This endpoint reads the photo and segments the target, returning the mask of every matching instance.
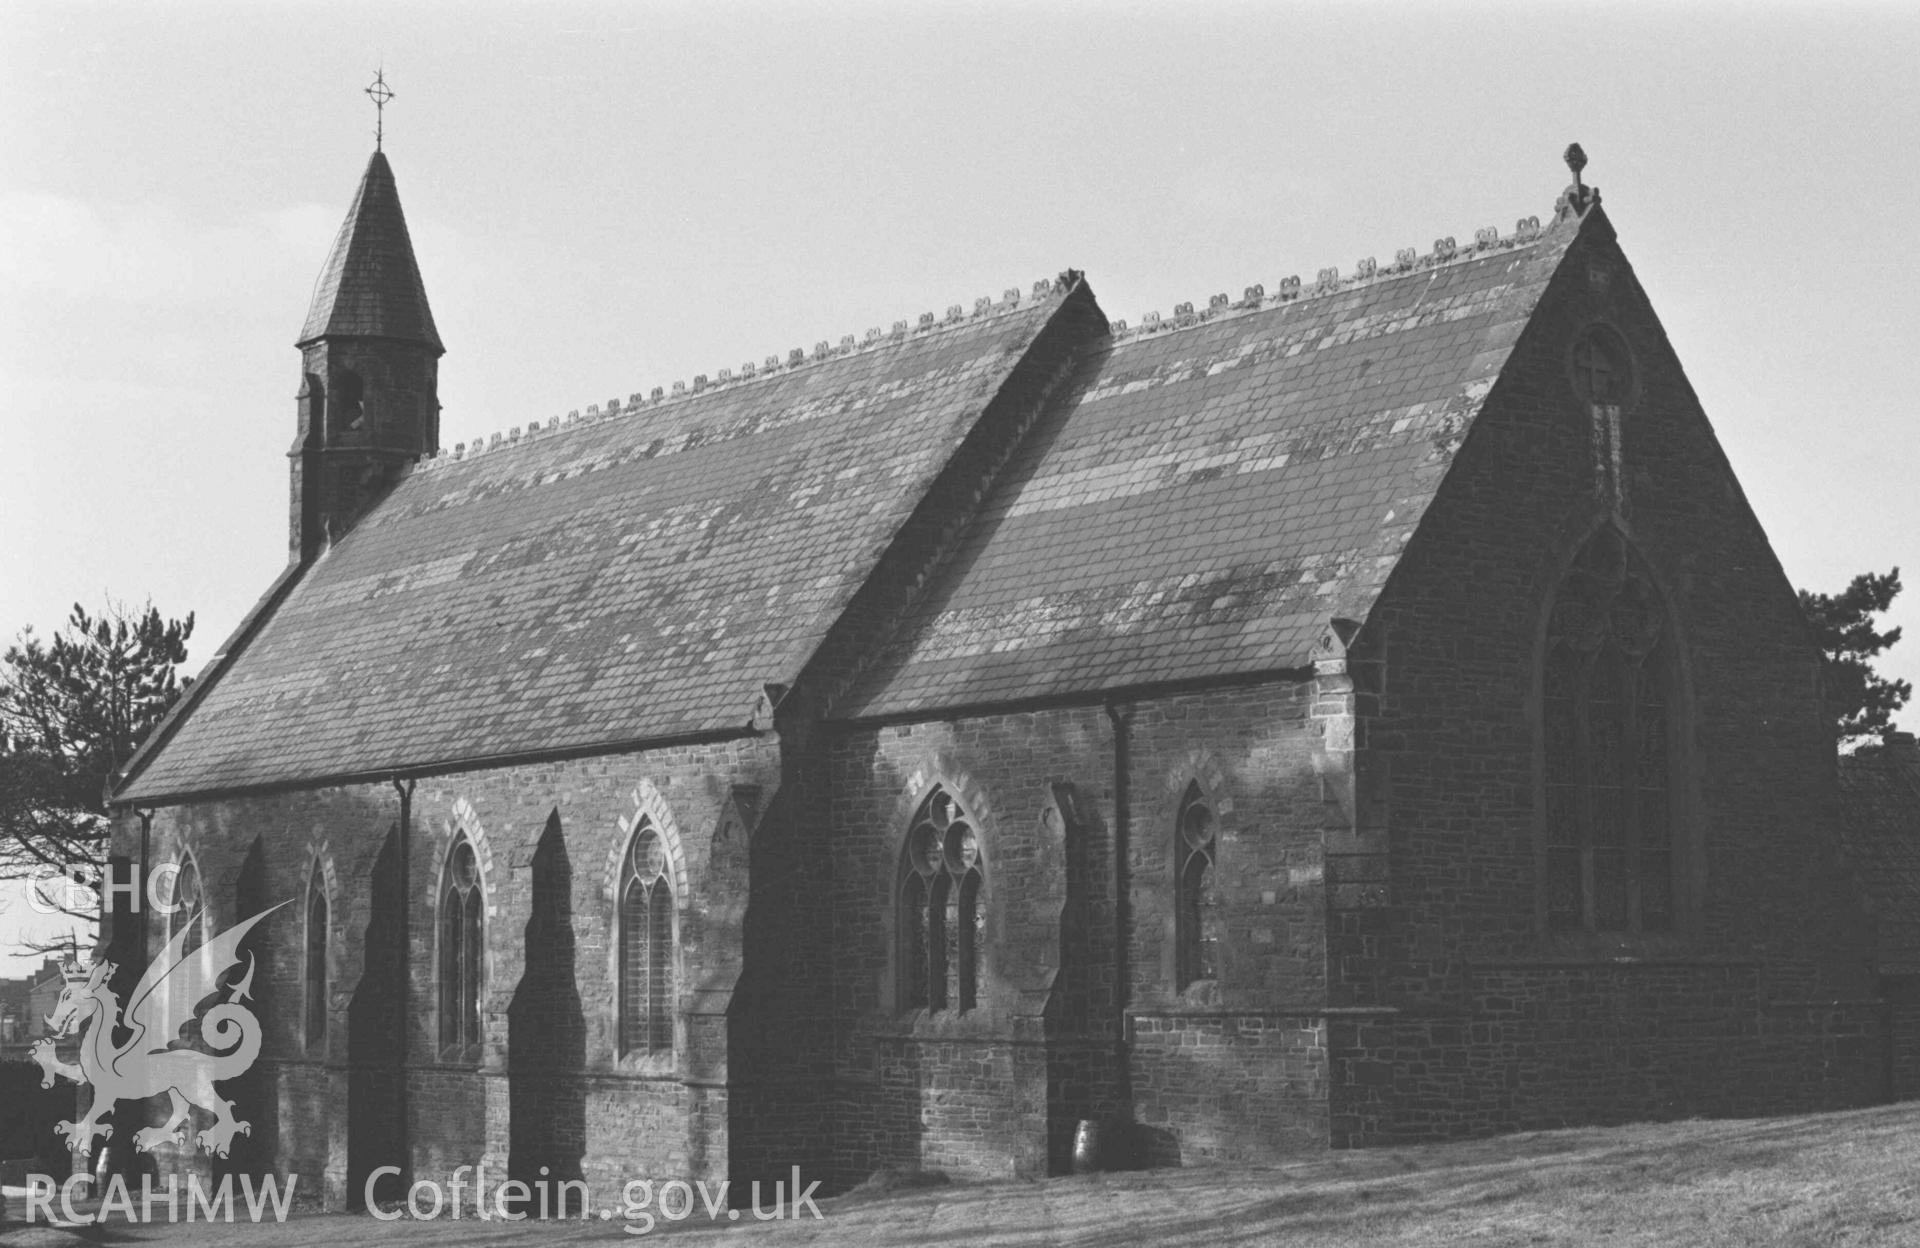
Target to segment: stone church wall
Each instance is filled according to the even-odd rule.
[[[1861,1104],[1884,1085],[1865,973],[1868,942],[1838,865],[1838,805],[1831,729],[1820,702],[1818,656],[1784,577],[1623,258],[1606,240],[1587,238],[1570,254],[1478,421],[1453,456],[1452,471],[1355,646],[1378,669],[1378,702],[1357,728],[1362,787],[1378,794],[1388,849],[1388,886],[1365,911],[1340,916],[1333,929],[1334,1001],[1398,1012],[1336,1023],[1332,1037],[1336,1145],[1574,1123]],[[1550,596],[1575,552],[1602,523],[1623,531],[1657,581],[1678,655],[1678,919],[1671,933],[1546,932],[1538,675]],[[1606,464],[1606,431],[1569,385],[1572,344],[1595,321],[1616,328],[1633,353],[1633,390],[1619,412],[1619,463]]]
[[[1332,1025],[1333,1146],[1356,1147],[1575,1126],[1706,1116],[1754,1116],[1874,1104],[1886,1098],[1882,1071],[1886,1034],[1877,1001],[1781,1002],[1764,998],[1762,968],[1752,963],[1671,962],[1658,964],[1505,966],[1473,975],[1469,1009],[1398,1013],[1337,1020]]]
[[[1075,707],[848,730],[833,745],[836,962],[841,1013],[835,1048],[842,1094],[835,1180],[850,1184],[882,1165],[937,1168],[965,1175],[1037,1175],[1065,1169],[1077,1120],[1126,1117],[1128,1100],[1162,1157],[1270,1158],[1326,1141],[1321,829],[1325,811],[1313,759],[1319,741],[1305,684],[1283,682],[1140,701],[1113,717],[1102,707]],[[936,784],[950,791],[981,828],[989,899],[980,1008],[961,1014],[900,1009],[894,931],[903,842],[916,809]],[[1219,890],[1224,918],[1220,978],[1179,993],[1173,985],[1172,846],[1181,800],[1196,782],[1217,814]],[[1115,947],[1115,780],[1125,785],[1130,881],[1124,950]],[[1124,973],[1130,1023],[1120,1031],[1114,989]]]
[[[364,785],[164,807],[152,816],[150,855],[156,865],[190,853],[204,882],[211,931],[286,899],[294,900],[261,928],[254,998],[266,1028],[263,1055],[234,1099],[256,1126],[224,1164],[177,1147],[163,1152],[163,1170],[211,1166],[298,1174],[308,1191],[324,1185],[331,1204],[354,1199],[373,1165],[398,1164],[398,1105],[408,1106],[414,1173],[445,1179],[459,1166],[485,1164],[492,1182],[539,1171],[616,1187],[633,1177],[725,1177],[729,1151],[728,1023],[747,888],[748,837],[778,780],[777,741],[761,738],[418,780],[411,797],[411,951],[405,1020],[406,1092],[399,1095],[402,1020],[393,924],[397,911],[399,794],[389,785]],[[673,858],[682,987],[673,1054],[621,1056],[616,1052],[614,887],[620,858],[640,816],[662,828]],[[457,833],[476,844],[486,907],[486,968],[481,1006],[484,1043],[478,1053],[445,1057],[438,1045],[435,904],[442,865]],[[331,900],[328,1039],[309,1049],[304,1029],[306,891],[317,863]],[[120,823],[116,848],[138,857],[139,822],[131,816]],[[164,934],[156,922],[149,935],[151,953]]]
[[[1131,1045],[1134,1102],[1146,1159],[1158,1164],[1200,1164],[1218,1162],[1271,1162],[1326,1148],[1328,1141],[1328,1020],[1325,1012],[1298,1007],[1292,1010],[1233,1013],[1169,1011],[1136,1016]]]

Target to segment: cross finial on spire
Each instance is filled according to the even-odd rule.
[[[372,99],[376,107],[376,151],[380,151],[383,140],[383,112],[385,104],[394,98],[394,94],[384,81],[384,72],[383,67],[376,71],[376,77],[372,85],[365,89],[365,93]]]

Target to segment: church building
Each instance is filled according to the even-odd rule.
[[[351,1206],[380,1166],[443,1182],[462,1164],[527,1179],[818,1179],[830,1194],[886,1166],[984,1178],[1062,1173],[1084,1120],[1140,1163],[1198,1165],[1557,1126],[1860,1106],[1901,1090],[1872,914],[1853,882],[1820,651],[1574,147],[1573,182],[1546,216],[1115,321],[1078,271],[450,448],[440,444],[439,338],[386,156],[373,154],[299,330],[287,566],[115,784],[117,855],[170,878],[179,913],[115,916],[112,940],[130,966],[189,923],[196,942],[277,905],[251,936],[262,1055],[226,1092],[250,1127],[213,1166],[289,1174]],[[209,1165],[187,1134],[162,1167]]]

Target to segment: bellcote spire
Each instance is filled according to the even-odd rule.
[[[304,347],[318,338],[344,336],[389,338],[426,345],[438,354],[444,352],[427,300],[392,173],[384,153],[378,150],[371,156],[357,192],[316,285],[306,320],[296,346]]]
[[[376,147],[319,277],[298,341],[304,378],[297,398],[296,438],[292,450],[290,556],[300,562],[314,557],[348,532],[404,473],[407,464],[438,450],[437,366],[444,349],[429,307],[390,166],[384,153]],[[379,108],[390,98],[382,74],[368,91]]]

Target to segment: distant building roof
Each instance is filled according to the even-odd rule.
[[[29,1000],[34,977],[30,976],[14,979],[0,979],[0,1011],[24,1014]]]
[[[382,152],[374,152],[314,290],[310,309],[296,345],[303,346],[323,336],[378,337],[418,342],[443,350],[428,303],[390,166]]]
[[[1876,921],[1880,970],[1886,973],[1920,974],[1920,747],[1912,733],[1896,733],[1888,743],[1866,746],[1840,759],[1845,843],[1862,890]]]

